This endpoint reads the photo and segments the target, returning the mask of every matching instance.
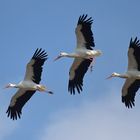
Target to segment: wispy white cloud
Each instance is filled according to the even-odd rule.
[[[3,114],[6,112],[2,113],[4,112],[1,112],[5,110],[1,109],[3,110],[1,111],[0,112],[1,116],[0,121],[0,140],[6,140],[6,138],[10,137],[11,134],[17,129],[18,125],[18,123],[7,118],[5,114]]]
[[[115,90],[112,91],[107,96],[105,99],[101,99],[95,102],[89,101],[83,102],[80,106],[73,108],[69,108],[65,110],[63,110],[53,114],[50,117],[50,121],[46,123],[43,134],[41,134],[41,136],[40,140],[47,140],[45,139],[52,140],[119,140],[130,140],[134,139],[135,140],[139,140],[139,132],[140,128],[139,121],[140,111],[138,107],[140,105],[137,101],[137,107],[130,109],[125,108],[125,107],[120,101],[119,91],[114,93]]]
[[[6,114],[6,110],[9,104],[9,101],[6,101],[7,96],[3,96],[6,94],[2,92],[4,91],[2,90],[0,90],[1,107],[0,108],[0,140],[6,140],[6,138],[8,138],[14,131],[15,130],[18,128],[18,123],[14,121],[10,120],[12,119],[7,118]]]
[[[6,116],[2,116],[0,120],[0,140],[5,140],[6,138],[10,136],[10,134],[12,134],[17,127],[17,123],[10,120],[8,120]]]

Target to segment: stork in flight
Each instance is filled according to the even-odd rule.
[[[38,49],[37,49],[34,54],[32,58],[28,64],[27,63],[26,69],[26,73],[23,81],[22,81],[18,84],[14,84],[10,83],[5,87],[8,88],[19,88],[15,95],[12,98],[9,106],[6,113],[9,115],[7,116],[14,120],[17,120],[18,116],[20,118],[22,113],[22,109],[25,104],[33,95],[36,91],[47,92],[51,94],[52,94],[52,92],[48,90],[47,90],[45,86],[39,84],[41,80],[42,67],[44,63],[47,59],[48,54],[44,51],[46,50]]]
[[[128,67],[127,72],[123,74],[119,74],[115,72],[110,76],[108,78],[116,77],[125,78],[126,80],[123,86],[122,91],[122,102],[126,104],[124,105],[129,108],[133,108],[131,107],[135,106],[135,97],[136,93],[138,90],[140,86],[140,40],[137,39],[137,36],[133,41],[132,38],[131,38],[128,51]]]
[[[60,59],[62,57],[66,57],[75,58],[73,63],[70,69],[69,75],[69,79],[68,90],[71,94],[75,94],[75,90],[76,88],[79,94],[82,91],[83,81],[84,76],[87,71],[89,67],[92,67],[93,59],[97,56],[101,55],[101,51],[99,50],[93,50],[92,46],[93,47],[95,47],[95,45],[93,35],[91,28],[92,22],[93,22],[92,17],[87,18],[87,15],[84,15],[80,16],[78,21],[77,26],[75,30],[77,41],[77,47],[75,52],[73,53],[69,53],[61,52],[59,56],[54,60],[56,60]]]

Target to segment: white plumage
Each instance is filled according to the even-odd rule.
[[[112,75],[107,78],[116,77],[125,78],[126,80],[123,86],[122,91],[122,102],[125,103],[126,107],[131,108],[134,106],[135,106],[135,97],[136,93],[138,90],[140,86],[140,41],[136,38],[138,37],[136,37],[133,42],[132,38],[131,38],[128,51],[128,67],[127,72],[123,74],[113,73],[112,74]]]
[[[41,49],[37,49],[34,54],[32,58],[28,64],[27,63],[26,69],[26,73],[24,79],[24,80],[17,84],[14,84],[10,83],[5,87],[8,88],[19,88],[15,95],[12,98],[9,106],[6,113],[9,115],[7,116],[14,120],[18,118],[18,117],[20,118],[22,113],[22,109],[25,104],[32,96],[37,90],[40,91],[48,92],[48,93],[52,94],[52,92],[47,90],[45,86],[39,84],[41,80],[42,67],[47,58],[47,55],[45,51]]]
[[[75,94],[75,87],[77,90],[79,94],[82,91],[83,81],[84,76],[87,71],[90,65],[92,68],[92,62],[95,57],[101,55],[101,51],[99,50],[93,50],[92,46],[93,47],[95,47],[95,45],[93,35],[91,28],[92,23],[93,21],[91,17],[89,18],[87,18],[87,15],[83,15],[81,16],[80,16],[78,21],[77,26],[75,30],[77,40],[77,44],[76,51],[73,53],[67,53],[63,52],[54,60],[56,60],[62,57],[66,57],[75,58],[75,59],[70,69],[69,75],[69,79],[68,90],[71,94]]]

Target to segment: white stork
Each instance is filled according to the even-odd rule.
[[[39,84],[41,80],[42,67],[44,63],[47,59],[47,55],[48,56],[45,51],[46,50],[38,49],[37,49],[34,54],[32,58],[28,64],[27,63],[26,69],[26,73],[23,81],[22,81],[18,84],[13,84],[9,83],[6,87],[7,88],[11,88],[9,87],[15,88],[19,88],[15,95],[12,98],[10,104],[6,113],[9,115],[7,116],[14,120],[17,120],[18,116],[20,118],[22,113],[22,109],[25,104],[32,96],[36,91],[47,92],[51,94],[52,94],[52,92],[48,90],[47,90],[45,86]]]
[[[116,77],[125,78],[126,80],[123,86],[122,91],[122,102],[126,104],[124,105],[129,108],[133,108],[131,107],[135,106],[135,97],[136,93],[138,90],[140,86],[140,42],[137,38],[137,36],[133,41],[132,38],[131,38],[128,51],[128,69],[126,73],[122,74],[115,73],[115,72],[110,76],[108,78]]]
[[[77,41],[77,47],[75,52],[69,54],[64,52],[60,53],[60,55],[54,60],[56,60],[62,57],[66,57],[75,58],[75,59],[70,69],[69,75],[69,79],[68,90],[71,94],[75,94],[75,87],[77,90],[79,94],[82,91],[83,81],[84,76],[87,71],[90,65],[92,68],[92,62],[94,57],[101,55],[101,51],[99,50],[93,50],[92,46],[93,47],[95,47],[95,45],[93,35],[91,28],[91,25],[93,21],[92,18],[93,17],[87,18],[87,15],[83,15],[81,16],[80,16],[78,21],[77,26],[75,30]]]

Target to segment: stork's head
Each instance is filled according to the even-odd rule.
[[[15,84],[9,83],[3,88],[9,88],[16,87]]]
[[[62,52],[53,60],[55,61],[63,57],[66,57],[68,54],[64,52]]]
[[[119,74],[115,72],[113,72],[110,76],[105,79],[111,79],[113,77],[119,77],[120,74]]]

